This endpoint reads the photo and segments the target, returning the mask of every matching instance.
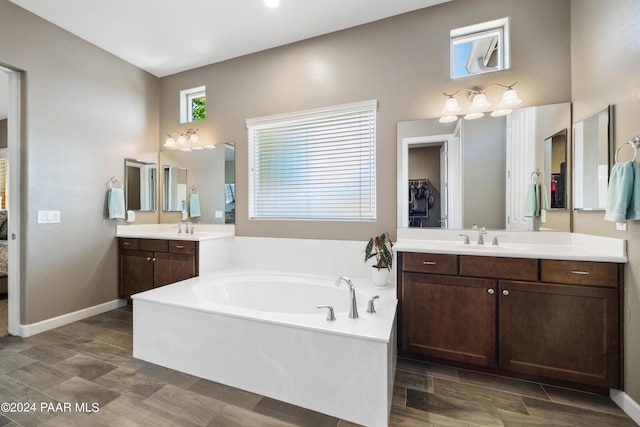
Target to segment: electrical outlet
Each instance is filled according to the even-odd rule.
[[[625,222],[617,222],[616,225],[616,230],[621,231],[627,231],[627,223]]]

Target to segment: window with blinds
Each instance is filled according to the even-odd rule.
[[[249,147],[249,218],[254,219],[372,220],[376,220],[376,120],[377,100],[296,113],[247,120]]]

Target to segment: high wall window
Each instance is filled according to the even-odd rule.
[[[288,114],[247,120],[249,147],[249,218],[254,219],[372,220],[376,220],[376,120],[377,100]]]
[[[465,77],[471,75],[503,70],[509,68],[509,18],[503,18],[450,30],[451,78]]]
[[[198,87],[180,91],[180,115],[181,123],[186,123],[205,119],[206,115],[206,87],[204,86]]]

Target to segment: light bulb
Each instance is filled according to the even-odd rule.
[[[166,140],[164,144],[165,147],[175,147],[176,145],[176,143],[174,139],[170,136],[166,139]]]
[[[279,0],[264,0],[264,3],[269,7],[277,7],[279,4]]]
[[[450,116],[444,116],[439,119],[439,122],[442,123],[450,123],[456,121],[458,118],[458,116],[452,115]]]
[[[498,109],[507,109],[508,107],[512,107],[521,103],[523,101],[518,98],[517,92],[513,89],[508,89],[503,95],[501,101],[498,106]]]
[[[444,116],[450,116],[455,115],[461,111],[461,109],[456,99],[452,97],[449,97],[446,101],[441,113]]]
[[[192,133],[189,138],[189,143],[192,144],[199,144],[200,141],[198,135],[194,133]]]
[[[473,98],[472,104],[469,109],[469,112],[474,113],[480,112],[485,110],[490,107],[490,103],[487,100],[486,96],[482,93],[477,93]]]
[[[187,144],[187,140],[185,136],[182,134],[178,137],[177,141],[177,145],[179,146],[183,146]]]

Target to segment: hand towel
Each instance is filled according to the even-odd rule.
[[[631,161],[631,165],[633,172],[634,177],[633,180],[633,187],[631,193],[630,201],[627,210],[626,215],[626,219],[631,220],[640,220],[640,167],[635,161]]]
[[[198,194],[191,194],[190,197],[189,203],[190,213],[190,217],[194,218],[195,217],[200,217],[201,213],[200,208],[200,203]]]
[[[605,221],[623,222],[625,221],[634,189],[634,167],[635,161],[630,160],[624,163],[617,163],[612,167],[607,196],[606,212],[604,217]]]
[[[528,187],[525,202],[525,208],[524,217],[531,217],[539,215],[539,206],[540,208],[539,199],[539,191],[537,183],[530,183]]]
[[[124,190],[121,188],[110,188],[108,195],[108,203],[109,219],[125,219],[125,209]]]
[[[540,205],[540,209],[543,210],[549,210],[550,201],[549,194],[548,194],[546,186],[543,184],[541,185],[542,189],[541,194],[542,192],[542,199]]]

